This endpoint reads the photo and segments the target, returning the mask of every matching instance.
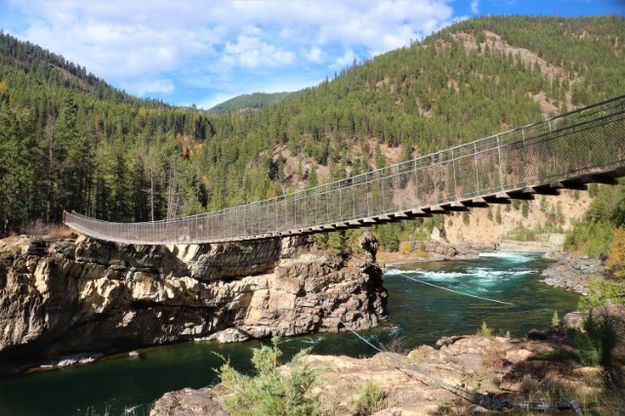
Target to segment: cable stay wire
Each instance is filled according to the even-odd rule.
[[[400,361],[395,353],[386,353],[382,349],[366,339],[355,330],[339,319],[339,323],[348,331],[354,335],[360,340],[391,361],[395,368],[409,377],[427,385],[428,383],[415,377],[413,373],[432,381],[440,387],[464,399],[477,406],[493,410],[516,409],[545,411],[552,410],[573,410],[579,416],[583,416],[583,412],[580,405],[576,400],[566,401],[559,401],[555,403],[551,403],[545,400],[529,401],[523,401],[517,402],[498,398],[490,394],[485,394],[470,390],[447,382],[424,371],[413,364],[407,363],[403,360]]]
[[[457,294],[486,301],[492,302],[509,306],[517,306],[512,303],[472,294],[441,286],[419,279],[415,278],[404,273],[395,273],[395,275],[399,276],[420,284],[443,290]]]

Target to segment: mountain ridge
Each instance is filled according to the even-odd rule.
[[[235,111],[255,110],[260,109],[277,102],[281,101],[289,96],[289,95],[298,93],[296,92],[277,92],[273,93],[257,92],[239,95],[222,102],[206,110],[212,113],[220,114]]]
[[[5,154],[23,154],[23,163],[0,156],[5,173],[0,173],[0,183],[10,190],[0,200],[0,220],[5,230],[17,229],[35,221],[57,221],[63,207],[101,218],[120,221],[138,221],[192,214],[267,198],[322,182],[352,175],[491,134],[621,93],[625,88],[622,70],[625,65],[625,19],[617,17],[569,18],[517,17],[484,17],[456,23],[412,45],[389,52],[346,69],[331,80],[284,97],[260,109],[216,114],[132,97],[87,74],[83,67],[67,64],[63,58],[46,58],[46,51],[31,44],[0,37],[0,104],[7,115],[0,123],[3,131],[18,131],[22,139],[3,137]],[[24,61],[17,66],[6,57],[18,56]],[[61,71],[45,64],[60,62]],[[26,195],[26,202],[13,195]]]

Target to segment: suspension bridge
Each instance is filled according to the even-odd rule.
[[[76,231],[97,239],[123,243],[148,245],[209,243],[253,240],[333,231],[467,210],[492,204],[508,204],[512,199],[531,200],[537,195],[559,195],[561,189],[586,190],[589,183],[617,184],[617,177],[625,176],[625,99],[624,95],[497,134],[376,170],[270,199],[187,217],[148,222],[122,223],[104,221],[76,213],[64,212],[64,223]]]

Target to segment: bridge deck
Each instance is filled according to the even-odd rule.
[[[366,173],[271,199],[184,218],[140,223],[118,223],[103,221],[75,213],[65,212],[64,221],[69,227],[88,236],[104,240],[135,244],[181,244],[238,241],[331,231],[428,216],[496,204],[509,203],[511,199],[533,199],[535,194],[558,195],[560,189],[586,189],[586,183],[616,183],[616,177],[625,176],[625,96],[621,96],[518,128]]]

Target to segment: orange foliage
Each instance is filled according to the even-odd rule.
[[[625,278],[625,228],[618,228],[614,231],[612,244],[608,253],[608,257],[605,264],[607,269],[616,277]]]

